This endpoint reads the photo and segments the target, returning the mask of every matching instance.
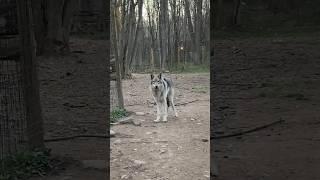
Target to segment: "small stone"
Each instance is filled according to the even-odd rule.
[[[141,126],[141,122],[138,120],[133,120],[133,125],[137,126]]]
[[[129,175],[123,175],[122,174],[121,179],[130,179],[132,177]]]
[[[191,121],[195,121],[195,119],[193,118],[191,118]]]
[[[146,114],[143,112],[136,112],[136,115],[140,116],[144,116]]]
[[[139,167],[147,163],[144,161],[139,160],[135,160],[132,162],[136,165],[135,166]]]
[[[154,132],[146,132],[147,135],[150,135]]]
[[[110,136],[115,136],[116,133],[112,130],[110,130]]]
[[[114,141],[114,144],[120,144],[122,142],[120,141],[122,140],[118,139]]]
[[[165,149],[160,149],[160,154],[162,154],[168,151]]]

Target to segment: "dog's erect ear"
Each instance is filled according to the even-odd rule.
[[[158,76],[159,79],[162,79],[162,73],[160,72]]]
[[[154,75],[152,74],[150,74],[151,80],[155,79],[154,78]]]

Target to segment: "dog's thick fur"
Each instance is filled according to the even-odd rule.
[[[157,106],[157,117],[154,121],[159,123],[161,116],[163,121],[167,121],[168,111],[169,107],[171,106],[174,112],[176,117],[178,116],[175,108],[174,101],[174,89],[172,80],[163,77],[161,73],[157,76],[153,76],[155,75],[151,74],[151,84],[150,89]]]

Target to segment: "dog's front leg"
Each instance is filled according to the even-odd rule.
[[[163,121],[166,122],[167,120],[167,115],[168,117],[167,111],[168,113],[167,101],[165,97],[163,101],[164,101],[162,104]]]
[[[160,103],[158,102],[156,102],[157,110],[157,116],[156,120],[153,121],[155,122],[159,122],[160,120],[160,114],[161,114],[160,110],[161,106],[160,108]]]

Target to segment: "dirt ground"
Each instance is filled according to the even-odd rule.
[[[132,79],[123,82],[123,88],[126,110],[138,113],[131,115],[136,124],[125,124],[113,125],[111,129],[118,133],[115,138],[111,138],[111,179],[154,180],[201,180],[209,179],[210,173],[210,141],[209,137],[210,127],[210,111],[209,107],[210,103],[209,82],[210,77],[209,73],[197,74],[172,74],[166,77],[172,78],[175,84],[175,101],[179,117],[175,119],[172,109],[169,110],[168,122],[164,123],[156,123],[152,121],[156,118],[156,108],[149,90],[150,74],[134,74]]]
[[[263,125],[282,119],[284,122],[265,129],[241,136],[229,138],[212,140],[211,144],[214,151],[213,156],[218,166],[219,174],[217,180],[303,180],[320,179],[319,167],[320,161],[320,130],[320,95],[320,37],[311,37],[287,38],[263,38],[219,40],[215,41],[215,56],[214,69],[215,77],[212,88],[212,97],[214,109],[213,117],[214,125],[212,129],[214,137],[246,130]]]
[[[39,72],[41,101],[44,120],[45,139],[57,138],[85,134],[97,135],[106,134],[107,126],[107,90],[106,86],[107,66],[106,62],[108,55],[106,50],[108,45],[107,41],[99,40],[71,39],[71,54],[66,56],[45,58],[40,56],[39,60],[40,66]],[[45,146],[51,149],[54,156],[72,157],[73,161],[64,166],[62,171],[45,177],[38,178],[47,180],[97,180],[106,179],[107,176],[106,169],[108,153],[107,148],[107,139],[99,138],[80,138],[62,141],[50,142],[46,142]]]

